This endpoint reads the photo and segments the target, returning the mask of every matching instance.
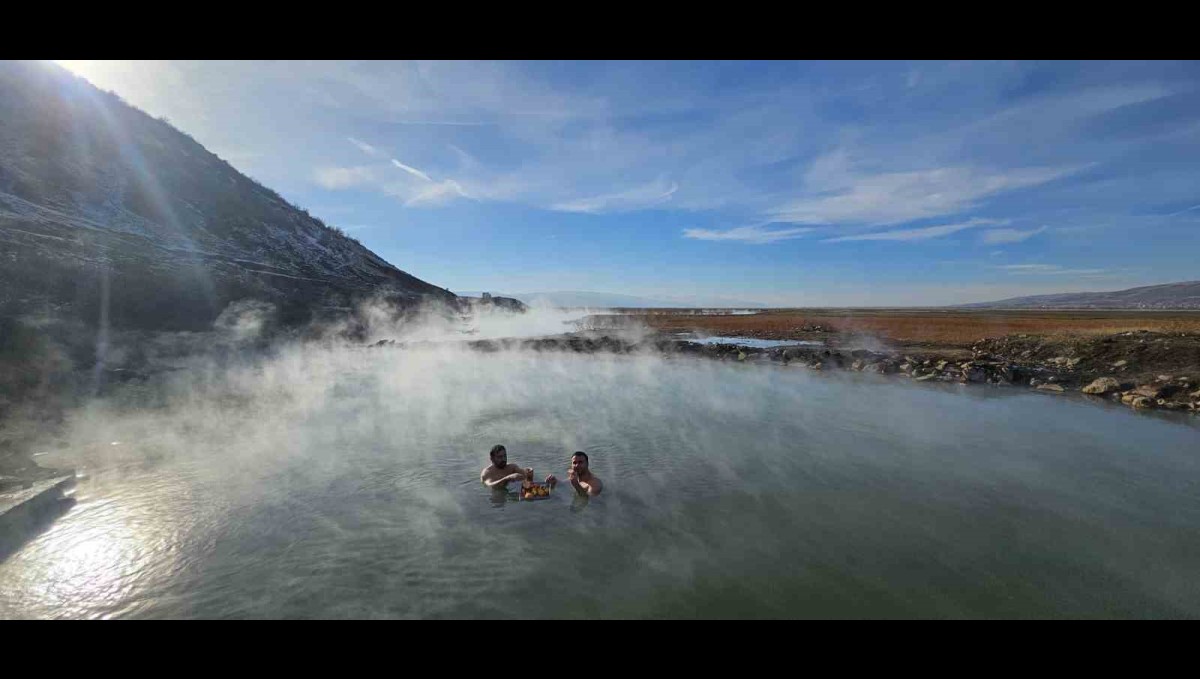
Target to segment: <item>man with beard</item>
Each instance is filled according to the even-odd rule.
[[[600,494],[603,488],[603,484],[599,478],[590,472],[588,456],[582,450],[573,454],[568,472],[568,479],[579,495],[596,496]]]
[[[521,482],[527,480],[532,480],[533,468],[522,469],[515,464],[510,464],[507,459],[507,451],[503,445],[494,445],[489,454],[491,465],[481,470],[481,480],[488,488],[507,488],[508,483],[514,481]],[[546,478],[545,483],[554,486],[557,482],[556,477],[551,474]]]

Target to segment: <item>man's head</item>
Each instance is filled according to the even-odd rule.
[[[494,445],[489,454],[492,464],[499,468],[507,467],[507,455],[506,448],[502,445]]]
[[[581,451],[577,451],[572,455],[571,462],[571,469],[578,475],[586,475],[588,472],[588,466],[589,462],[587,454]]]

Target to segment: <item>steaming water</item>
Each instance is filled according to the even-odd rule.
[[[686,337],[682,339],[702,344],[731,344],[739,346],[758,348],[770,348],[784,346],[820,345],[824,343],[817,341],[778,340],[738,337],[723,337],[712,336],[703,338],[695,337]]]
[[[75,417],[68,447],[38,461],[82,468],[75,506],[0,564],[0,618],[747,617],[1198,617],[1200,604],[1200,428],[1188,420],[1148,416],[1055,395],[908,383],[873,376],[816,374],[797,368],[640,357],[305,349],[242,369],[211,367],[185,372],[151,408],[101,404]],[[477,479],[491,444],[506,443],[510,461],[564,478],[570,450],[587,450],[607,489],[600,498],[581,503],[562,485],[551,500],[522,504],[483,489]]]

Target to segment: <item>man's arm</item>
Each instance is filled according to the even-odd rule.
[[[603,486],[598,477],[593,476],[586,482],[579,480],[573,471],[568,471],[568,477],[570,482],[578,494],[593,496],[599,495],[602,490]]]
[[[503,471],[508,472],[514,468],[517,470],[494,479],[488,479],[486,467],[481,473],[481,480],[486,486],[490,488],[513,481],[519,481],[525,478],[525,473],[514,465],[510,465]]]

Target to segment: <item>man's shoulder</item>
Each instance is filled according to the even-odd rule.
[[[481,477],[496,476],[506,476],[520,470],[515,464],[510,464],[503,468],[496,468],[494,465],[490,465],[484,468],[481,472]]]

